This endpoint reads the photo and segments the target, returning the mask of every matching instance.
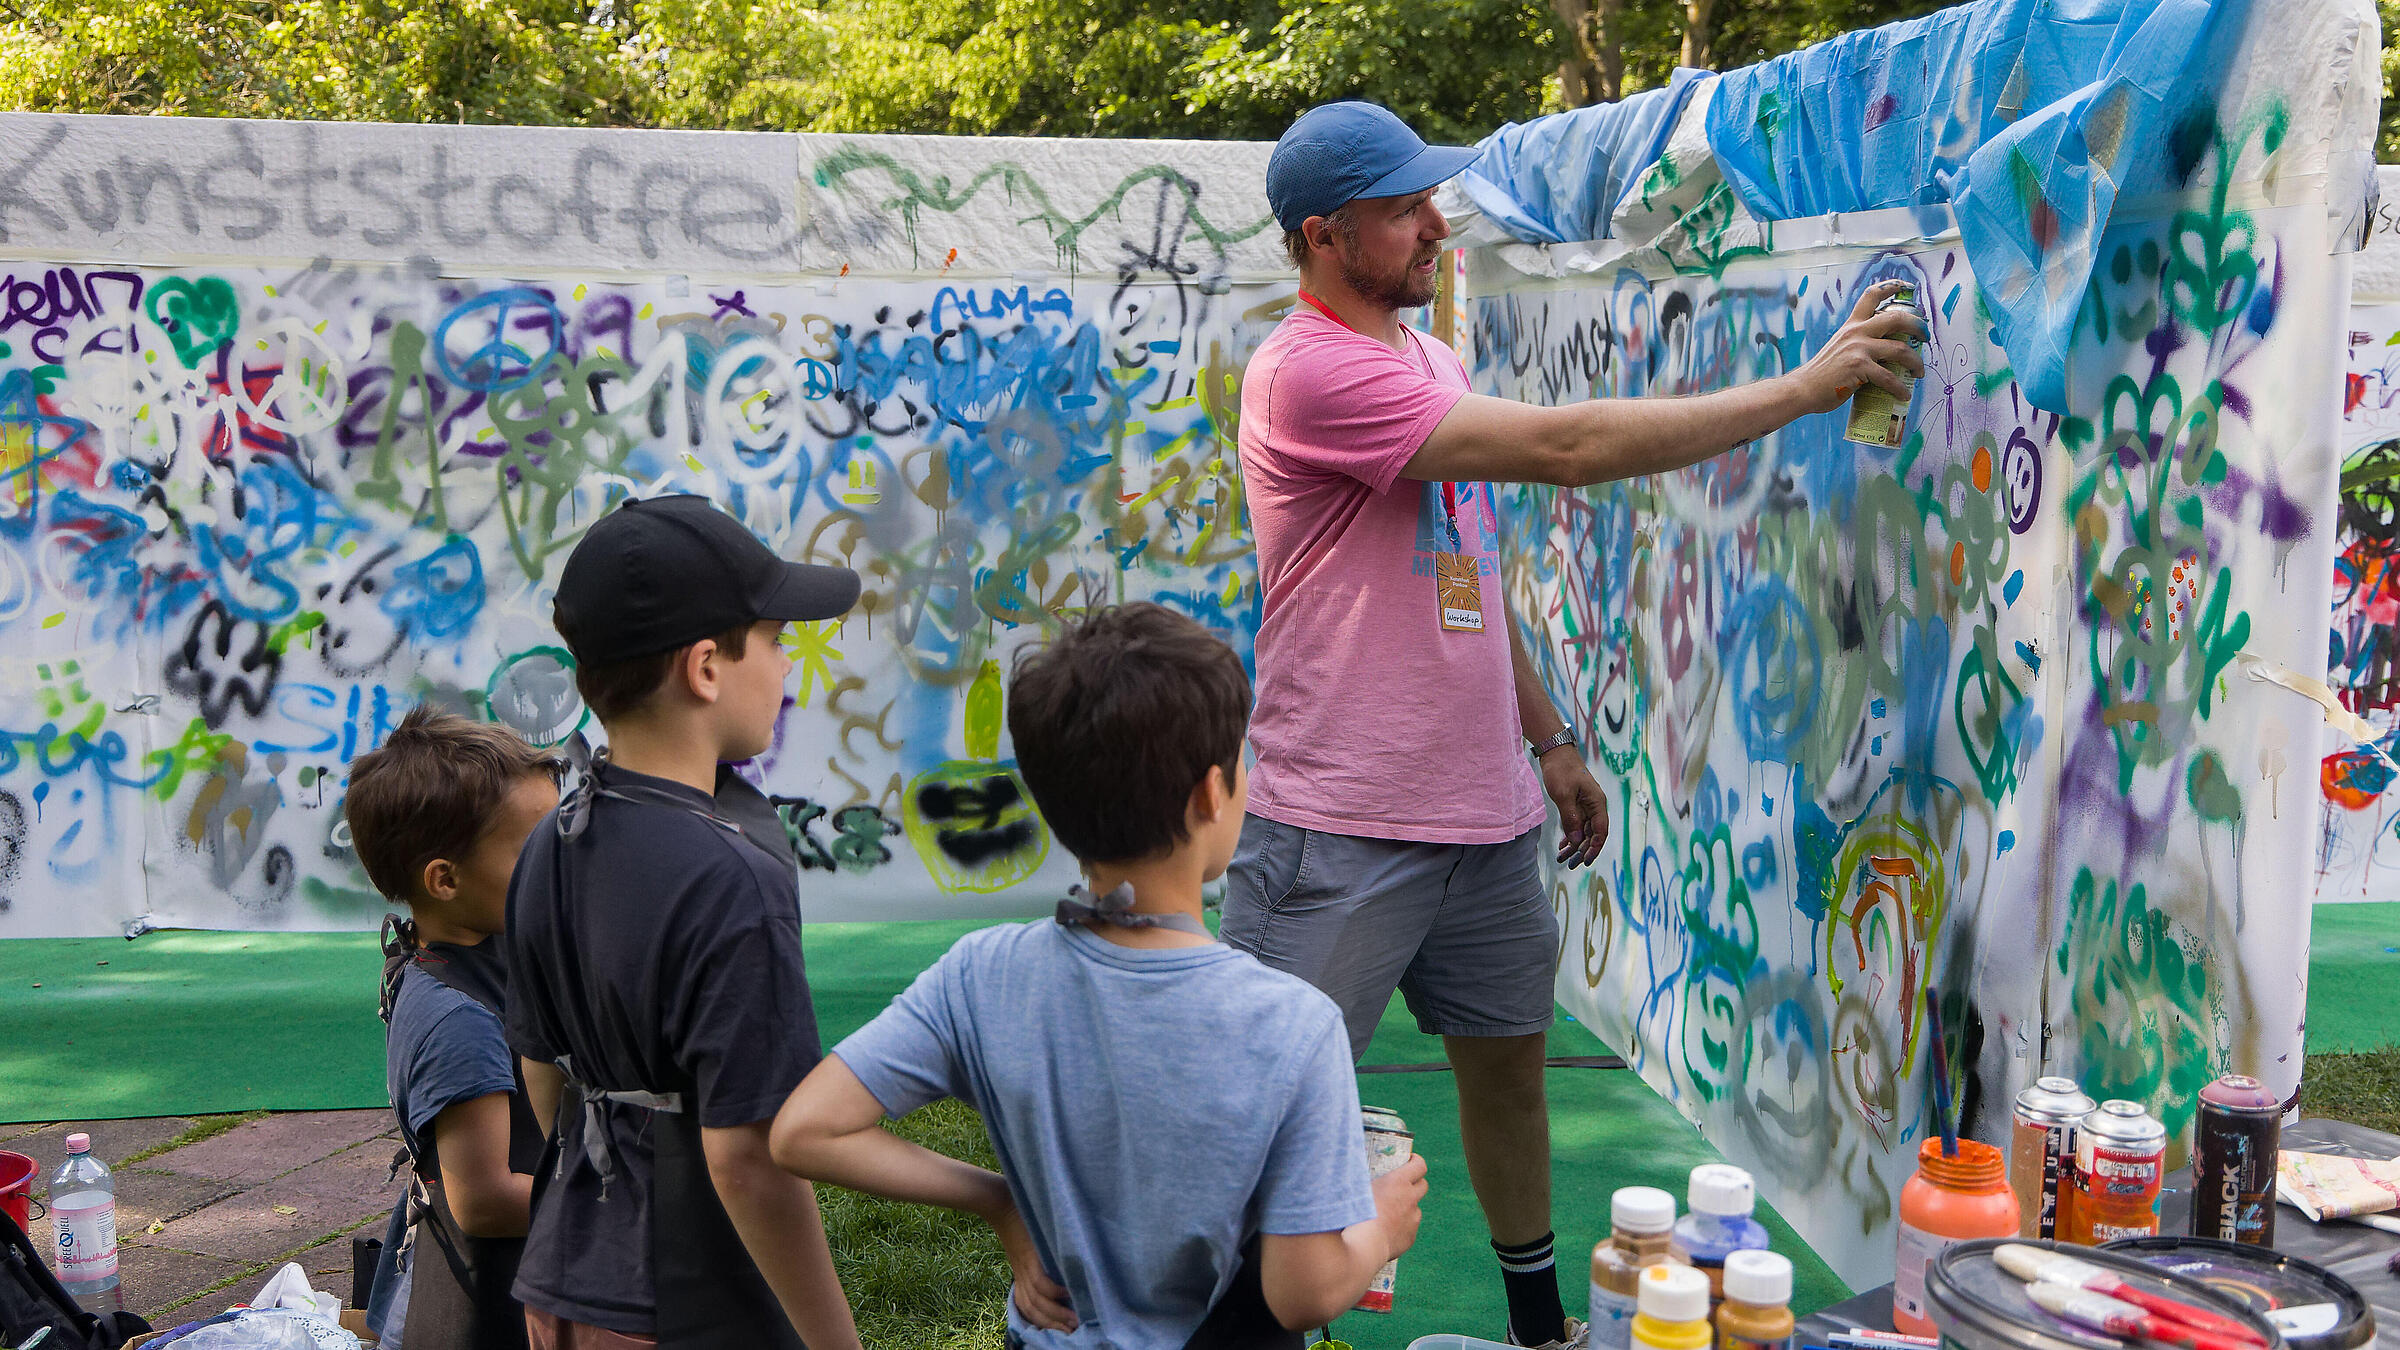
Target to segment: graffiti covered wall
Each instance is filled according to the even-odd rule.
[[[1150,597],[1192,614],[1247,653],[1258,601],[1232,446],[1241,368],[1291,291],[1263,211],[1264,146],[941,140],[322,125],[0,115],[0,696],[0,937],[108,933],[129,923],[236,928],[372,928],[383,911],[349,850],[340,810],[347,766],[421,699],[494,719],[580,760],[596,738],[548,618],[550,587],[583,528],[627,493],[707,492],[787,556],[858,568],[866,591],[852,616],[789,635],[797,665],[774,749],[753,767],[801,847],[812,919],[1017,913],[1071,875],[1011,769],[1000,701],[1011,650],[1085,603]]]
[[[2349,360],[2344,399],[2342,486],[2328,651],[2328,682],[2344,707],[2371,726],[2371,743],[2333,746],[2318,767],[2324,803],[2316,859],[2316,898],[2321,902],[2400,901],[2400,794],[2391,790],[2400,773],[2391,760],[2400,753],[2400,541],[2400,393],[2400,169],[2381,168],[2382,191],[2366,245],[2357,260],[2345,336]]]
[[[1617,829],[1600,866],[1554,879],[1563,924],[1560,999],[1701,1127],[1854,1286],[1890,1278],[1898,1192],[1932,1123],[1925,991],[1938,990],[1971,1134],[1999,1139],[2013,1092],[2043,1072],[2073,1075],[2094,1095],[2142,1100],[2186,1138],[2198,1088],[2230,1069],[2296,1088],[2305,993],[2307,865],[2316,841],[2324,712],[2292,688],[2323,677],[2341,468],[2338,321],[2350,283],[2338,240],[2357,218],[2318,171],[2369,132],[2342,90],[2280,91],[2253,64],[2208,128],[2184,127],[2184,191],[2117,216],[2098,240],[2065,415],[2034,408],[1994,335],[1966,253],[1941,206],[1767,224],[1748,217],[1687,128],[1707,114],[1704,88],[1662,158],[1616,213],[1618,243],[1480,249],[1469,280],[1473,376],[1484,391],[1541,403],[1711,390],[1788,370],[1824,341],[1864,287],[1891,277],[1915,284],[1933,330],[1904,445],[1890,451],[1844,441],[1839,415],[1810,418],[1696,469],[1579,492],[1527,487],[1513,494],[1508,583],[1551,690],[1591,732]],[[2359,50],[2358,8],[2327,5],[2279,40]]]

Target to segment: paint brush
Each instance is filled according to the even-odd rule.
[[[2243,1350],[2256,1344],[2202,1331],[2151,1314],[2132,1304],[2103,1294],[2052,1283],[2034,1283],[2026,1290],[2036,1304],[2069,1322],[2117,1337],[2163,1341],[2197,1350]]]
[[[1944,1157],[1956,1157],[1958,1153],[1956,1130],[1951,1111],[1951,1095],[1947,1062],[1946,1046],[1936,992],[1929,984],[1924,993],[1930,1043],[1928,1054],[1932,1061],[1936,1111],[1943,1143]]]
[[[2135,1286],[2113,1271],[2066,1254],[2014,1242],[1995,1249],[1993,1259],[2003,1270],[2037,1288],[2044,1286],[2091,1292],[2135,1307],[2166,1321],[2226,1340],[2250,1346],[2264,1345],[2264,1338],[2241,1321]]]

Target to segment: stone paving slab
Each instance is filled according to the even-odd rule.
[[[388,1213],[395,1192],[340,1195],[272,1185],[246,1190],[174,1221],[144,1240],[186,1251],[255,1263],[264,1263]]]
[[[252,1185],[287,1173],[397,1128],[390,1110],[276,1113],[145,1161],[146,1167]]]
[[[172,1172],[148,1170],[138,1167],[118,1173],[118,1223],[122,1240],[147,1241],[149,1225],[177,1220],[238,1193],[237,1187],[230,1183]]]
[[[175,1139],[197,1123],[189,1117],[92,1123],[95,1153],[116,1168],[121,1267],[127,1307],[164,1328],[212,1312],[255,1291],[285,1257],[301,1261],[315,1287],[347,1297],[352,1290],[349,1232],[367,1226],[378,1232],[403,1184],[388,1177],[398,1130],[388,1110],[275,1114],[123,1167],[118,1161]],[[61,1123],[21,1128],[0,1143],[38,1158],[47,1173],[64,1157],[64,1135],[83,1126]],[[40,1218],[30,1236],[46,1252],[53,1237],[47,1218]],[[231,1280],[218,1294],[200,1294]]]
[[[41,1168],[37,1192],[46,1194],[48,1180],[63,1164],[66,1156],[65,1139],[69,1133],[83,1132],[91,1135],[94,1155],[115,1170],[127,1158],[174,1140],[198,1122],[193,1117],[165,1117],[99,1121],[87,1123],[66,1122],[23,1126],[24,1132],[4,1141],[6,1149],[33,1157]]]
[[[151,1223],[171,1221],[239,1193],[236,1187],[226,1183],[172,1173],[144,1171],[138,1168],[117,1173],[118,1227],[120,1243],[155,1241],[158,1236],[147,1231]],[[56,1233],[46,1214],[37,1213],[28,1233],[39,1250],[51,1252]]]
[[[400,1145],[396,1137],[377,1137],[263,1184],[258,1189],[302,1194],[328,1199],[355,1196],[383,1197],[386,1209],[407,1182],[405,1168],[396,1174],[391,1165]]]
[[[196,1317],[197,1313],[162,1321],[167,1310],[191,1302],[196,1296],[230,1278],[246,1276],[252,1267],[245,1262],[138,1244],[120,1246],[120,1272],[125,1294],[125,1306],[162,1328]],[[209,1301],[216,1306],[238,1301],[264,1282],[263,1273],[257,1279],[237,1282]],[[203,1305],[212,1314],[218,1307]]]

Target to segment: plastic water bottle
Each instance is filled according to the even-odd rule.
[[[49,1204],[57,1251],[56,1272],[66,1291],[88,1312],[101,1315],[123,1309],[119,1275],[113,1174],[105,1164],[91,1156],[89,1134],[75,1133],[67,1136],[68,1159],[50,1181]]]

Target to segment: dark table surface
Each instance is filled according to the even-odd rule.
[[[2400,1246],[2400,1235],[2344,1220],[2315,1225],[2291,1205],[2277,1206],[2275,1250],[2326,1268],[2358,1289],[2374,1307],[2378,1331],[2373,1350],[2400,1350],[2400,1279],[2388,1271],[2385,1264]],[[2400,1137],[2341,1121],[2312,1119],[2289,1126],[2281,1133],[2281,1146],[2299,1151],[2384,1160],[2400,1157]],[[1799,1344],[1822,1346],[1829,1335],[1854,1328],[1891,1330],[1891,1285],[1886,1284],[1825,1308],[1800,1321],[1797,1332]],[[2189,1231],[2189,1172],[2172,1174],[2162,1199],[2161,1233],[2180,1234]]]

